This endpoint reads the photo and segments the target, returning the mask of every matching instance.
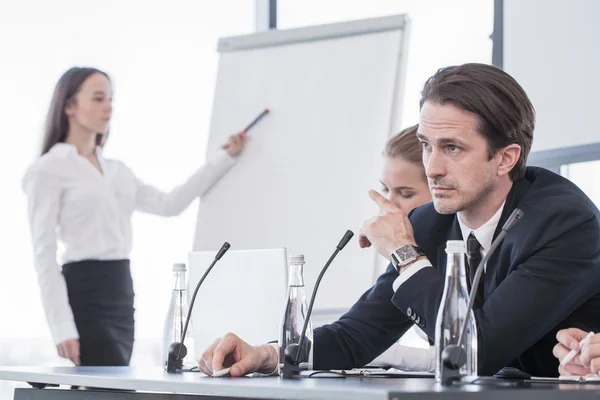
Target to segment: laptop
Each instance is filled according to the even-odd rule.
[[[252,346],[262,344],[278,339],[286,303],[287,283],[287,253],[285,248],[255,250],[230,250],[217,262],[199,289],[192,312],[192,337],[194,341],[195,360],[199,360],[203,353],[215,340],[229,332],[235,333]],[[189,277],[188,286],[190,301],[197,284],[214,259],[217,251],[200,251],[189,253],[188,261]]]

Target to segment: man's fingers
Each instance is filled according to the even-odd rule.
[[[371,241],[367,238],[366,233],[366,228],[371,222],[371,220],[364,222],[364,224],[359,233],[359,247],[362,248],[367,248],[371,246]]]
[[[595,344],[600,344],[600,334],[594,334],[588,339],[587,343],[588,345]]]
[[[359,245],[361,249],[371,246],[371,242],[363,232],[362,230],[361,230],[358,237],[358,245]]]
[[[385,209],[389,208],[391,206],[391,202],[375,190],[371,189],[370,191],[369,189],[369,195],[372,200],[375,201],[380,208]]]
[[[600,372],[600,358],[595,358],[591,360],[590,365],[590,372],[596,375]]]
[[[584,366],[590,366],[593,360],[600,358],[600,344],[596,343],[597,344],[584,344],[582,351],[580,356],[581,362]]]
[[[558,332],[556,337],[559,343],[568,348],[575,351],[579,350],[579,342],[584,339],[587,334],[588,333],[584,331],[576,328],[568,328],[570,329],[565,329]]]
[[[200,372],[205,373],[205,374],[210,376],[212,375],[212,371],[211,368],[208,367],[204,359],[205,358],[201,358],[198,363],[198,368]]]
[[[252,357],[244,357],[238,362],[231,366],[230,373],[231,377],[240,377],[245,375],[251,371],[256,370],[256,366],[257,360],[252,359]]]
[[[233,353],[238,345],[238,340],[236,336],[232,334],[227,334],[219,344],[218,344],[213,352],[213,357],[211,365],[213,371],[218,371],[224,368],[223,363],[225,359],[228,355]]]
[[[208,375],[212,375],[212,366],[213,354],[215,349],[222,340],[222,338],[217,338],[203,353],[199,362],[199,367],[202,371]],[[205,368],[201,369],[201,364]]]
[[[566,347],[562,344],[558,342],[553,349],[553,355],[561,361],[564,359],[571,350]]]
[[[588,343],[586,345],[585,343],[583,350],[582,349],[582,354],[584,354],[590,358],[592,359],[595,358],[600,358],[600,343],[596,343],[592,344]]]
[[[571,363],[559,367],[559,371],[560,375],[565,376],[584,376],[590,373],[589,369],[579,365],[570,364]]]
[[[360,235],[359,238],[359,244],[360,248],[367,248],[371,246],[371,243],[366,236],[362,235]]]

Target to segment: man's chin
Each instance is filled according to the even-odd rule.
[[[439,198],[433,197],[433,204],[436,211],[441,214],[453,214],[459,211],[460,207],[453,201],[447,198]]]

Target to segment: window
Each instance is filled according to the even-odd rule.
[[[561,166],[560,173],[578,186],[592,201],[597,207],[600,207],[600,160],[591,161],[571,164]]]
[[[112,76],[115,91],[114,116],[105,155],[125,161],[141,179],[167,190],[182,182],[204,162],[218,56],[216,50],[218,37],[249,33],[254,30],[254,2],[245,0],[198,1],[194,0],[107,0],[99,4],[74,0],[38,1],[32,2],[1,2],[0,7],[0,47],[3,53],[0,68],[0,129],[5,135],[5,145],[0,148],[0,173],[4,188],[1,219],[5,228],[0,231],[0,239],[3,244],[0,287],[3,323],[0,328],[0,363],[37,365],[67,363],[56,355],[42,309],[33,265],[25,202],[20,183],[25,170],[38,154],[43,123],[53,88],[59,76],[72,65],[90,65],[104,70]],[[134,218],[134,249],[131,255],[136,298],[136,341],[132,364],[159,365],[162,330],[170,295],[172,262],[187,261],[195,228],[196,208],[193,204],[183,215],[169,219],[138,214]]]

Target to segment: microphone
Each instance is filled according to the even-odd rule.
[[[292,378],[300,373],[300,363],[308,359],[309,351],[305,345],[305,336],[319,285],[326,271],[339,252],[343,249],[354,235],[353,231],[347,230],[340,242],[320,273],[317,279],[308,308],[304,325],[298,343],[289,344],[284,351],[284,361],[282,377],[286,379]]]
[[[463,348],[463,343],[476,296],[470,295],[467,307],[467,314],[461,328],[457,344],[447,346],[443,349],[442,356],[441,374],[442,386],[452,385],[453,381],[462,379],[458,370],[466,364],[466,352]],[[498,236],[493,242],[488,252],[478,265],[473,280],[471,290],[471,294],[477,293],[478,287],[484,270],[484,266],[499,246],[510,229],[523,218],[524,212],[517,208],[511,214],[503,226],[501,231]]]
[[[201,278],[196,287],[191,300],[180,342],[174,342],[169,346],[169,350],[167,364],[167,373],[181,372],[183,365],[183,359],[187,354],[187,349],[184,342],[188,327],[191,318],[191,314],[197,293],[201,285],[211,270],[214,266],[230,248],[230,244],[226,241],[217,253],[213,261]]]

